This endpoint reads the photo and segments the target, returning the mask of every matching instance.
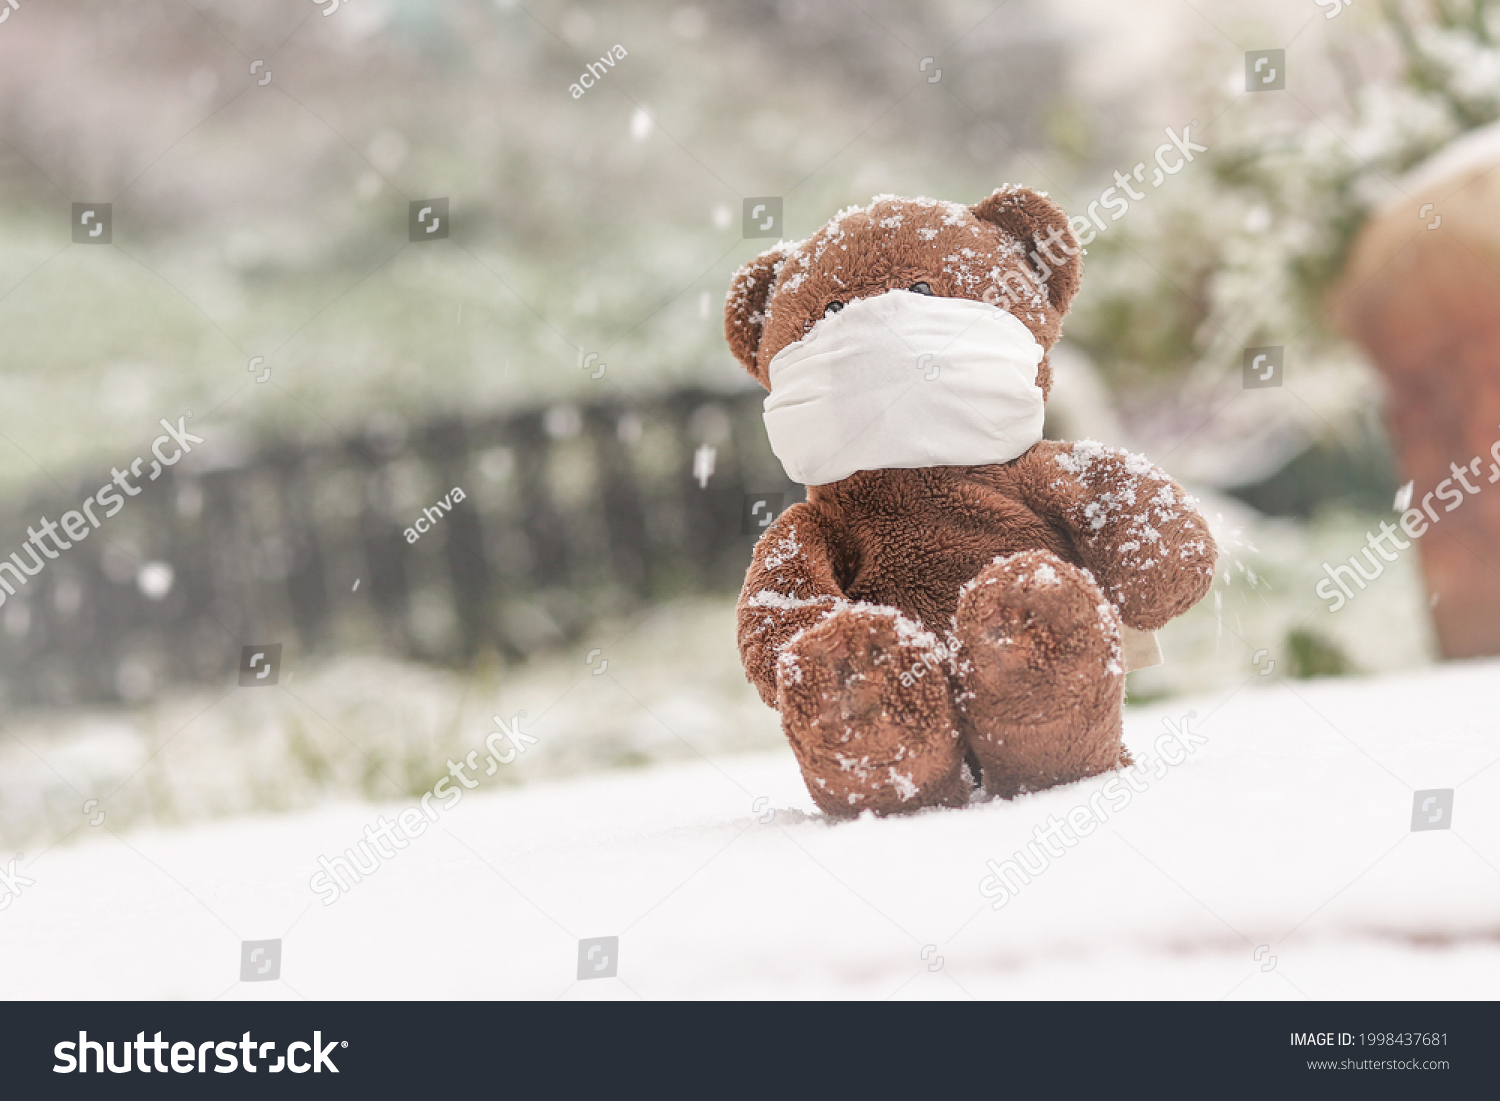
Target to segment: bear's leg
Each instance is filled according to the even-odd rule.
[[[815,804],[829,816],[852,817],[869,808],[882,816],[936,805],[957,806],[967,803],[970,790],[963,773],[964,744],[955,725],[946,651],[932,635],[890,608],[847,605],[793,638],[778,660],[778,710]]]
[[[1125,679],[1121,651],[1120,617],[1089,573],[1046,551],[1027,551],[997,560],[964,586],[954,620],[958,640],[959,717],[969,746],[980,761],[986,792],[1008,798],[1101,773],[1131,763],[1121,739]]]

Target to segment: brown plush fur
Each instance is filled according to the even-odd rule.
[[[1212,581],[1217,548],[1182,487],[1143,459],[1096,444],[1043,441],[1009,464],[861,471],[830,485],[809,487],[808,500],[785,511],[758,542],[739,603],[739,644],[747,675],[767,704],[777,707],[815,803],[829,815],[903,811],[966,801],[965,759],[990,793],[1008,797],[1093,775],[1129,762],[1120,739],[1124,687],[1120,625],[1152,631],[1201,600]],[[736,273],[726,305],[726,337],[737,358],[764,387],[773,355],[809,332],[828,305],[927,282],[934,294],[989,302],[1016,315],[1045,350],[1054,344],[1081,277],[1081,255],[1062,211],[1037,191],[1007,186],[974,206],[887,197],[837,216],[807,241],[771,249]],[[1049,393],[1052,374],[1044,356],[1037,381]]]

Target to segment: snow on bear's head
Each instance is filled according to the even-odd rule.
[[[1018,317],[1044,349],[1052,348],[1081,279],[1082,254],[1063,211],[1044,194],[1022,186],[1005,185],[974,206],[931,199],[878,196],[866,207],[846,208],[806,240],[778,243],[736,272],[725,304],[725,334],[732,352],[751,375],[769,390],[768,370],[772,358],[786,346],[804,337],[819,320],[856,300],[897,290],[987,302]],[[1045,393],[1051,390],[1051,369],[1044,359],[1036,380]]]

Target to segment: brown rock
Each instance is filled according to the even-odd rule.
[[[1386,414],[1405,480],[1414,482],[1413,505],[1439,517],[1418,542],[1441,654],[1450,659],[1500,654],[1500,483],[1495,442],[1500,441],[1500,124],[1474,132],[1413,172],[1400,186],[1406,197],[1374,213],[1360,234],[1332,301],[1335,323],[1361,344],[1388,382]],[[1463,475],[1478,492],[1465,491],[1455,469],[1480,460]]]

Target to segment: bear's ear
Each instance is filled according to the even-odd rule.
[[[975,216],[994,225],[1023,245],[1033,269],[1046,284],[1050,303],[1060,313],[1066,313],[1079,288],[1082,272],[1082,250],[1073,234],[1067,214],[1045,195],[1026,187],[1006,185],[969,209]]]
[[[749,373],[769,390],[768,381],[762,376],[758,366],[758,353],[765,325],[767,304],[771,289],[787,254],[786,245],[779,245],[756,257],[735,273],[726,299],[724,329],[726,339],[732,352]]]

